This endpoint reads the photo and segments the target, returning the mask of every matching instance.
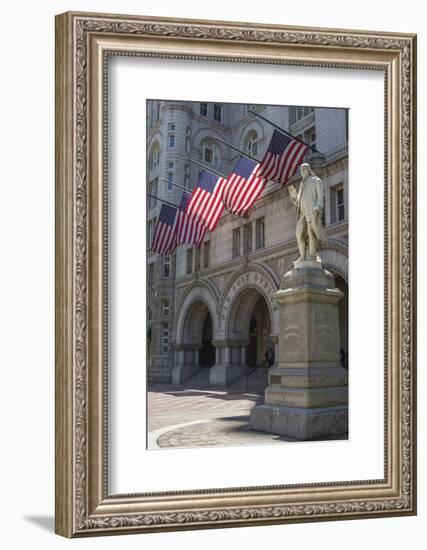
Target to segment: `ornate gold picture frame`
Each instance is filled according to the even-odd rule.
[[[292,27],[216,21],[205,21],[69,12],[56,17],[56,510],[56,532],[66,537],[259,525],[296,522],[408,515],[416,514],[416,373],[415,369],[416,263],[416,186],[416,36],[409,34]],[[106,183],[107,171],[107,61],[110,56],[131,56],[243,63],[282,65],[374,70],[384,72],[385,259],[384,276],[386,283],[384,393],[384,478],[355,481],[140,493],[111,495],[108,490],[107,309]]]

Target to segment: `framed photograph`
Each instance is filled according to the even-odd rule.
[[[68,12],[56,19],[56,533],[69,537],[407,515],[416,514],[415,322],[416,310],[415,212],[416,140],[416,36],[407,34]]]

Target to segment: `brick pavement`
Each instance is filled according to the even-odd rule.
[[[232,445],[277,444],[292,439],[250,430],[249,421],[250,410],[257,404],[263,402],[263,393],[249,392],[225,391],[224,388],[213,388],[201,389],[167,385],[150,385],[148,391],[148,448],[155,448],[225,446]]]

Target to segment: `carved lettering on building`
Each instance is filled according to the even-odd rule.
[[[270,282],[262,275],[256,272],[243,273],[235,282],[234,282],[227,295],[224,301],[222,312],[222,320],[225,320],[228,314],[232,304],[235,298],[242,288],[248,287],[252,285],[260,289],[269,302],[272,310],[277,311],[277,303],[273,296],[275,291]]]

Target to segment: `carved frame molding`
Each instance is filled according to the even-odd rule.
[[[415,180],[416,36],[408,34],[274,26],[229,22],[186,20],[70,12],[56,17],[56,368],[56,532],[66,537],[186,529],[414,514],[416,509],[415,342],[415,267]],[[109,55],[131,55],[253,63],[295,64],[301,66],[363,68],[385,71],[386,263],[386,361],[385,370],[386,411],[385,479],[358,482],[311,484],[123,495],[109,495],[107,490],[106,315],[106,164],[106,60]]]

